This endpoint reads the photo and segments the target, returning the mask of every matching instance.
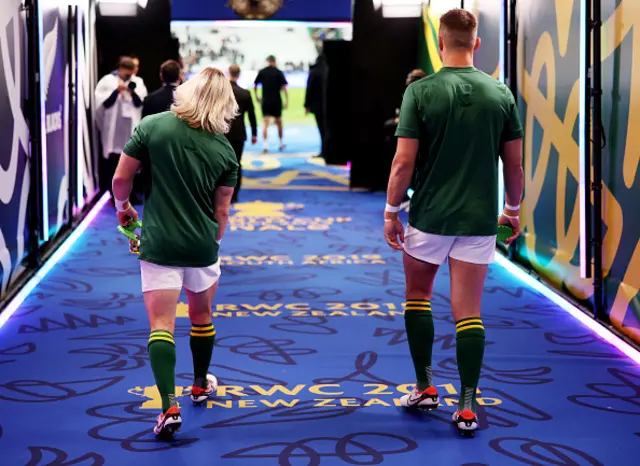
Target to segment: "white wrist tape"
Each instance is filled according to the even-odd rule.
[[[129,199],[122,201],[119,200],[114,198],[115,205],[118,212],[125,212],[124,205],[128,203],[129,201]]]
[[[512,206],[505,202],[505,208],[509,210],[518,210],[520,208],[520,204],[519,204],[516,206]]]
[[[400,211],[402,207],[398,206],[392,206],[386,202],[385,211],[391,213],[396,213]]]

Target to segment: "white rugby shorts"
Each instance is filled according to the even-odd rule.
[[[445,264],[449,257],[461,261],[476,264],[490,264],[495,260],[496,236],[445,236],[426,233],[407,225],[405,232],[404,251],[410,256],[421,261],[437,265]]]
[[[199,293],[204,291],[211,287],[219,280],[221,273],[220,260],[214,264],[207,267],[179,267],[163,266],[140,260],[142,289],[143,292],[162,290],[180,290],[184,288],[194,293]]]

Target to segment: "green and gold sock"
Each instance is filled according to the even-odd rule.
[[[485,345],[485,331],[481,318],[464,318],[456,323],[456,349],[457,361],[461,384],[459,407],[460,411],[467,409],[476,412],[476,391],[478,386],[483,360]]]
[[[148,350],[151,366],[159,393],[162,400],[162,409],[165,413],[171,406],[176,404],[175,397],[175,376],[176,354],[175,344],[173,336],[169,331],[163,330],[155,330],[151,332],[148,344]]]
[[[207,388],[207,382],[206,378],[211,360],[214,346],[216,333],[214,325],[211,323],[207,324],[192,324],[190,336],[190,345],[192,353],[194,378],[195,380],[194,385],[203,388]]]
[[[417,390],[422,391],[432,385],[432,353],[434,338],[434,327],[433,318],[431,312],[431,304],[429,300],[407,300],[404,315],[406,332],[410,351],[416,375]]]

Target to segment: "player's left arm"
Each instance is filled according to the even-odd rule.
[[[258,92],[258,87],[262,82],[262,71],[260,71],[257,75],[254,82],[254,92],[256,96],[257,103],[261,103],[261,98]]]
[[[251,128],[252,140],[252,144],[255,144],[257,141],[257,122],[254,105],[253,103],[253,99],[250,92],[247,92],[248,97],[247,102],[247,112],[249,119]]]
[[[289,98],[287,85],[288,87],[288,82],[285,77],[283,72],[282,77],[282,82],[281,89],[283,93],[285,98],[284,101],[284,109],[288,108]]]
[[[229,221],[231,201],[234,193],[234,190],[237,185],[239,169],[239,164],[236,159],[235,155],[230,146],[227,149],[227,157],[228,165],[226,170],[217,181],[213,199],[214,203],[214,217],[218,223],[219,227],[216,242],[220,243],[223,237]]]

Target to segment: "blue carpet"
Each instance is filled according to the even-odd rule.
[[[273,154],[254,154],[250,153],[243,156],[242,162],[243,170],[243,187],[251,189],[281,189],[285,188],[289,190],[337,190],[348,191],[350,169],[345,166],[326,166],[323,159],[304,153],[271,155]]]
[[[138,262],[115,230],[115,212],[106,207],[83,236],[0,331],[0,465],[191,465],[195,464],[262,465],[595,465],[633,464],[640,448],[640,370],[560,309],[495,266],[490,269],[482,308],[488,343],[481,387],[481,428],[473,439],[460,438],[450,423],[459,384],[455,359],[455,328],[449,311],[447,270],[443,269],[437,279],[433,304],[437,335],[434,350],[434,375],[444,399],[442,408],[432,413],[409,413],[396,406],[398,398],[409,389],[413,378],[402,318],[404,282],[400,255],[388,249],[381,238],[383,196],[365,193],[247,190],[238,205],[223,244],[223,277],[215,303],[217,340],[212,369],[222,385],[206,407],[193,407],[187,397],[180,396],[184,423],[173,444],[156,441],[151,432],[159,404],[146,351],[148,324],[140,291]],[[182,304],[177,308],[178,395],[184,395],[192,380],[186,309]]]
[[[317,154],[320,150],[320,137],[319,132],[316,126],[310,125],[306,126],[302,125],[288,125],[285,120],[284,125],[284,142],[286,146],[281,152],[279,149],[279,140],[276,126],[272,123],[269,128],[268,133],[268,149],[270,153],[283,153],[287,154],[298,153],[308,153]],[[264,127],[260,124],[258,128],[258,143],[253,146],[248,140],[244,148],[248,152],[262,152],[263,148],[262,133]],[[247,135],[250,136],[250,131]]]

